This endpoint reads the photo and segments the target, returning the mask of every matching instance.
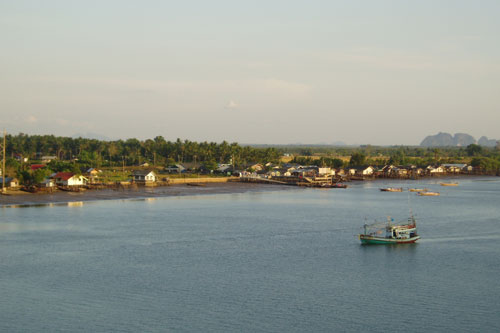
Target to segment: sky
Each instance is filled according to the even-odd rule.
[[[478,139],[483,136],[500,140],[500,0],[347,1],[293,0],[241,1],[97,0],[75,1],[65,0],[0,0],[0,127],[10,133],[99,136],[114,139],[163,137],[168,140],[217,141],[268,144],[328,144],[340,141],[351,144],[396,145],[417,145],[428,135],[440,132],[467,133]]]

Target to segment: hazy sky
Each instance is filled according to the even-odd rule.
[[[441,131],[453,133],[460,132],[500,139],[500,0],[342,1],[243,1],[91,0],[79,1],[0,0],[0,126],[11,133],[68,135],[94,133],[113,138],[152,138],[160,134],[171,141],[177,138],[201,141],[236,141],[242,143],[329,143],[337,141],[362,144],[418,144],[427,135]]]

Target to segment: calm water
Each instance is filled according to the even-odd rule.
[[[224,331],[304,332],[349,331],[450,331],[499,332],[500,326],[500,178],[460,179],[459,187],[441,187],[433,180],[408,183],[359,183],[348,189],[319,190],[291,188],[279,191],[131,200],[104,201],[79,204],[21,208],[0,208],[0,331],[16,332],[67,331],[103,332]],[[389,214],[398,220],[408,218],[408,198],[418,220],[421,239],[418,244],[397,246],[361,246],[356,236],[365,221],[382,220]],[[385,186],[426,187],[442,192],[441,197],[418,197],[413,193],[383,193],[377,189]]]

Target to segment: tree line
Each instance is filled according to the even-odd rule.
[[[157,136],[153,139],[141,140],[133,138],[122,140],[107,141],[85,138],[60,137],[52,135],[29,135],[21,133],[17,135],[8,135],[6,147],[7,164],[17,174],[28,169],[28,165],[18,162],[19,157],[27,157],[32,164],[45,155],[58,157],[56,161],[51,162],[48,166],[51,171],[69,171],[78,172],[90,167],[109,167],[136,166],[145,163],[155,166],[165,166],[177,163],[191,163],[213,167],[220,163],[231,163],[237,168],[242,169],[252,163],[279,163],[281,156],[285,153],[295,156],[291,162],[307,165],[315,165],[337,168],[351,166],[363,166],[370,165],[379,166],[387,164],[402,165],[414,164],[420,166],[442,163],[467,163],[488,172],[500,172],[500,147],[490,148],[472,144],[466,147],[450,147],[428,148],[405,146],[375,146],[367,145],[356,147],[268,145],[262,146],[243,146],[236,143],[197,142],[186,140],[167,141],[161,136]],[[36,178],[41,178],[45,175],[40,171]],[[351,159],[345,161],[346,156]]]
[[[500,146],[493,148],[480,146],[476,144],[472,144],[466,147],[450,147],[428,148],[403,146],[383,147],[372,146],[348,147],[288,147],[285,149],[288,153],[300,155],[293,158],[290,162],[305,165],[312,165],[337,168],[343,167],[380,166],[388,164],[397,165],[414,165],[422,167],[429,165],[434,165],[448,163],[464,163],[476,167],[485,172],[500,172]],[[344,157],[349,156],[348,160],[344,160],[334,156]]]
[[[212,142],[197,142],[186,140],[167,141],[161,136],[157,136],[153,139],[141,140],[133,138],[125,140],[105,141],[94,139],[82,138],[60,137],[52,135],[29,135],[21,133],[19,135],[7,135],[6,154],[12,158],[18,156],[27,157],[31,160],[39,160],[43,155],[55,156],[60,161],[72,161],[84,166],[95,167],[140,165],[147,162],[152,165],[167,165],[175,163],[185,163],[190,162],[201,163],[205,162],[218,163],[231,163],[237,166],[243,166],[249,163],[266,162],[278,162],[281,154],[277,149],[272,147],[264,148],[254,148],[224,141],[220,143]]]

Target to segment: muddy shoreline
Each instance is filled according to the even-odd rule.
[[[76,202],[111,200],[130,199],[181,196],[216,194],[230,194],[235,193],[276,191],[294,188],[289,186],[249,183],[230,182],[228,183],[208,183],[203,186],[188,186],[185,184],[181,184],[169,186],[108,189],[89,190],[82,192],[69,192],[59,191],[52,193],[32,193],[22,192],[18,194],[0,195],[0,207],[19,206],[29,206],[55,203],[53,204]]]

